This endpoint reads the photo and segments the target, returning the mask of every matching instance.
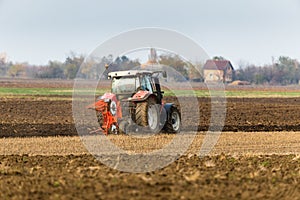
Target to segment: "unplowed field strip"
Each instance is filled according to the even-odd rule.
[[[257,132],[253,133],[245,132],[223,132],[220,136],[218,142],[211,152],[211,155],[224,153],[230,155],[266,155],[277,154],[281,155],[292,154],[300,154],[300,132]],[[72,155],[88,154],[89,152],[81,141],[80,137],[60,137],[38,137],[16,138],[0,138],[0,155],[20,155],[24,154],[31,155]],[[146,139],[136,138],[124,135],[114,135],[108,136],[109,140],[119,147],[129,152],[145,153],[162,148],[172,140],[175,137],[171,135],[160,134]],[[196,135],[187,153],[188,154],[198,154],[204,138],[204,133]],[[172,154],[172,150],[176,151],[176,149],[181,148],[180,144],[173,146],[169,153]],[[86,136],[91,140],[96,139],[97,136]],[[112,154],[115,152],[101,152],[104,154]],[[185,136],[181,136],[183,141],[189,135]]]

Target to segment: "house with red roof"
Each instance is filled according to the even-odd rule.
[[[226,60],[207,60],[203,68],[204,72],[204,81],[207,82],[219,82],[228,83],[233,81],[233,75],[234,69],[230,61]]]

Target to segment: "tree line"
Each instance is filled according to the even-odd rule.
[[[133,67],[142,65],[139,60],[133,60],[125,56],[117,57],[115,58],[111,55],[100,58],[87,58],[83,55],[76,55],[75,53],[71,53],[65,60],[64,62],[56,61],[49,61],[48,64],[40,66],[32,65],[25,63],[17,63],[0,61],[0,77],[6,77],[17,78],[21,77],[26,78],[57,79],[72,79],[76,78],[89,79],[99,79],[105,65],[109,65],[109,69],[105,71],[106,76],[109,71],[127,70]],[[238,80],[247,81],[253,84],[285,85],[294,84],[299,84],[300,80],[300,65],[298,60],[285,56],[281,56],[272,63],[261,66],[257,66],[252,64],[242,65],[238,66],[234,73],[234,80]],[[172,67],[180,73],[185,79],[181,81],[189,80],[194,81],[203,81],[203,77],[201,76],[203,63],[197,63],[196,66],[182,59],[180,56],[171,54],[165,54],[158,56],[158,63]],[[224,59],[226,58],[216,56],[212,59]],[[196,67],[201,71],[196,70]]]
[[[244,67],[240,67],[235,71],[235,75],[234,79],[239,80],[247,81],[253,84],[257,84],[278,85],[283,85],[300,84],[300,65],[298,60],[285,56],[279,56],[278,60],[274,60],[272,64],[262,66],[248,65]]]
[[[73,53],[66,58],[64,62],[56,61],[49,61],[48,64],[39,66],[35,65],[31,65],[27,63],[17,63],[9,62],[5,63],[0,60],[0,77],[23,78],[53,79],[73,79],[77,77],[85,79],[98,79],[100,75],[100,69],[104,67],[108,62],[110,65],[110,70],[123,70],[130,69],[131,66],[137,66],[141,64],[136,60],[131,60],[125,56],[115,58],[114,60],[112,55],[109,55],[100,59],[94,58],[90,58],[87,60],[85,60],[85,56]]]

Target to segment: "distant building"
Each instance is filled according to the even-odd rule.
[[[204,81],[207,82],[221,82],[228,83],[233,81],[233,73],[234,69],[230,61],[226,60],[207,60],[203,68],[204,72]]]
[[[148,61],[145,63],[141,64],[141,67],[144,68],[148,66],[158,65],[159,63],[158,61],[156,49],[152,48],[150,49],[150,53],[148,57]]]
[[[7,54],[4,52],[1,53],[0,51],[0,63],[7,63]]]

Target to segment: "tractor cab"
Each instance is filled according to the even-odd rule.
[[[130,71],[125,71],[111,72],[108,74],[108,78],[112,80],[111,91],[111,93],[116,94],[118,100],[122,100],[134,97],[136,93],[140,93],[144,90],[143,94],[148,94],[148,95],[152,94],[157,96],[158,100],[158,103],[161,103],[163,91],[161,91],[161,90],[158,77],[160,73],[164,73],[160,71],[156,71],[136,70],[128,70]]]

